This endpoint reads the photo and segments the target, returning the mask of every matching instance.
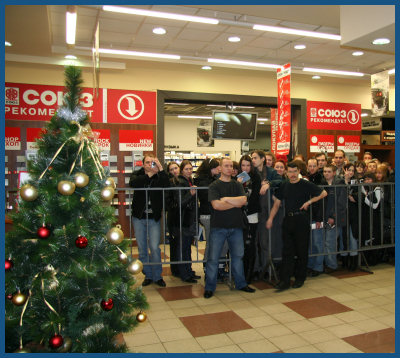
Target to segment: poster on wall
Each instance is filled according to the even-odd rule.
[[[153,151],[153,130],[119,130],[119,151]]]
[[[334,153],[334,135],[322,135],[316,134],[314,135],[310,135],[310,152],[318,153],[319,152],[330,153]]]
[[[92,131],[94,135],[94,142],[97,146],[100,151],[110,151],[111,149],[111,139],[110,130],[108,129],[92,129]]]
[[[389,113],[389,75],[387,70],[382,72],[371,75],[371,96],[372,112],[371,116],[373,117],[382,116]]]
[[[198,121],[197,132],[197,146],[200,147],[214,147],[214,139],[212,139],[212,120],[210,119],[201,119]]]
[[[290,150],[291,130],[291,109],[290,90],[291,72],[291,68],[290,64],[285,64],[282,68],[278,68],[277,71],[278,99],[277,97],[278,105],[278,128],[276,136],[276,154],[284,155],[288,155]]]
[[[36,143],[36,139],[40,138],[43,130],[43,128],[27,128],[27,150],[37,150],[38,148]]]
[[[63,104],[64,86],[36,85],[32,84],[10,83],[5,83],[5,120],[32,120],[49,121],[59,107]],[[102,100],[102,94],[95,100],[93,94],[93,89],[83,87],[80,102],[82,109],[87,112],[90,117],[92,122],[102,122],[103,115]]]
[[[307,101],[307,129],[334,130],[357,131],[361,131],[361,104],[342,103],[313,101]]]
[[[359,153],[360,151],[360,136],[344,135],[338,135],[337,138],[337,148],[338,150],[342,150],[347,153]]]
[[[21,129],[18,127],[5,127],[5,150],[21,150]]]
[[[275,154],[276,154],[276,138],[278,126],[278,120],[277,115],[278,113],[276,108],[272,108],[270,109],[271,117],[271,152]]]

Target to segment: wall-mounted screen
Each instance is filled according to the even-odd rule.
[[[242,112],[224,111],[213,111],[213,130],[212,137],[215,139],[224,139],[247,140],[256,140],[257,118],[257,113]]]

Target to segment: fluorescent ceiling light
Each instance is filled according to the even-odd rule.
[[[76,30],[77,15],[76,11],[72,12],[73,11],[67,11],[66,16],[66,40],[67,44],[73,45],[75,44]]]
[[[219,20],[211,18],[202,17],[196,16],[192,16],[180,14],[170,13],[155,11],[140,9],[106,5],[102,7],[104,11],[108,11],[128,14],[155,17],[167,19],[195,22],[211,24],[218,24]]]
[[[314,75],[313,77],[312,75],[312,79],[320,79],[322,78],[318,75]]]
[[[151,31],[155,34],[162,35],[166,34],[166,30],[165,29],[161,27],[156,27],[158,28],[155,28]]]
[[[378,38],[374,40],[373,39],[372,44],[377,45],[382,45],[389,44],[391,42],[390,39],[386,38]]]
[[[391,74],[395,74],[395,68],[394,68],[388,71],[389,76]]]
[[[206,65],[201,67],[203,68],[201,69],[206,70],[210,70],[213,68],[210,66]]]
[[[123,55],[128,56],[149,57],[155,58],[172,59],[178,59],[178,61],[181,57],[177,55],[166,54],[158,53],[149,53],[145,52],[129,51],[122,50],[108,49],[101,49],[103,48],[99,49],[99,53],[108,54]]]
[[[355,51],[351,54],[354,56],[360,56],[364,55],[364,52],[362,51]]]
[[[363,113],[362,112],[361,117],[367,117],[368,115],[368,113]]]
[[[222,59],[208,58],[207,62],[216,63],[227,64],[243,66],[257,67],[266,68],[280,68],[283,66],[274,64],[261,63],[242,61],[230,60]]]
[[[68,59],[75,60],[78,58],[76,56],[72,55],[66,55],[65,58]]]
[[[305,67],[304,69],[303,67],[303,71],[310,72],[324,73],[331,74],[341,75],[350,76],[357,76],[361,77],[364,76],[364,73],[356,72],[345,71],[333,70],[326,69],[310,68]]]
[[[5,46],[12,46],[12,44],[10,42],[6,41],[5,42]]]
[[[341,40],[341,36],[339,35],[324,33],[320,33],[312,31],[299,30],[297,29],[280,27],[254,24],[253,28],[254,30],[258,30],[272,32],[289,34],[294,35],[327,39],[336,40]]]
[[[204,119],[212,119],[212,116],[208,116],[194,115],[178,115],[178,118],[184,118],[197,119],[195,118]]]
[[[306,45],[300,44],[296,45],[293,47],[298,50],[301,50],[306,48]]]
[[[261,117],[257,118],[257,121],[269,121],[269,118],[259,118]]]
[[[170,102],[172,103],[168,102],[166,102],[163,104],[170,105],[184,105],[185,106],[189,104],[186,103],[178,103]]]
[[[236,36],[232,36],[228,38],[228,41],[231,42],[239,42],[241,41],[240,37]]]

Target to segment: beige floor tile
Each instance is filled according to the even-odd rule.
[[[149,332],[154,332],[154,329],[151,324],[149,320],[146,320],[146,321],[137,325],[132,332],[132,333],[137,334]],[[124,335],[126,334],[130,334],[128,333],[124,333]]]
[[[288,334],[290,335],[277,336],[268,338],[271,342],[282,350],[291,349],[293,348],[305,346],[309,344],[309,343],[300,336],[296,334]]]
[[[340,293],[338,294],[329,296],[329,298],[340,303],[345,304],[345,302],[351,301],[355,299],[355,297],[354,296],[347,293]]]
[[[243,297],[239,294],[233,290],[234,291],[224,292],[220,292],[216,291],[215,294],[215,295],[222,303],[226,304],[235,302],[239,301],[243,301]]]
[[[212,297],[206,300],[204,297],[194,298],[192,300],[197,306],[202,307],[207,306],[211,306],[223,303],[215,296]]]
[[[375,319],[380,322],[389,326],[395,328],[395,315],[393,314],[388,314],[390,315],[385,315],[380,317],[376,317]]]
[[[260,340],[264,338],[256,329],[248,329],[246,330],[228,332],[227,335],[235,344],[244,343],[253,341]]]
[[[344,312],[336,314],[335,315],[335,316],[343,321],[348,323],[368,319],[368,316],[356,311],[347,311],[349,312]]]
[[[173,309],[174,314],[178,317],[184,317],[189,316],[200,315],[204,314],[204,312],[201,308],[196,306],[197,307],[181,308]],[[207,313],[209,313],[208,311]]]
[[[193,299],[181,299],[183,300],[168,301],[168,305],[169,305],[171,309],[186,308],[192,307],[196,307],[197,306]]]
[[[279,350],[279,348],[269,341],[265,339],[257,341],[244,343],[239,344],[239,346],[242,350],[243,352],[248,353],[268,353],[275,352]]]
[[[262,297],[255,298],[253,299],[249,299],[250,302],[255,306],[260,308],[265,306],[269,306],[274,304],[278,304],[279,302],[275,300],[275,298],[265,295]]]
[[[261,308],[261,309],[271,315],[271,314],[275,314],[287,312],[293,312],[290,308],[285,305],[281,303],[276,303],[278,304],[274,304],[267,306]]]
[[[154,303],[150,304],[150,306],[149,310],[152,312],[163,311],[167,309],[168,309],[169,311],[170,307],[167,303],[168,302],[160,302],[158,303]]]
[[[269,315],[268,315],[263,312],[264,313],[256,317],[246,318],[247,317],[242,317],[249,325],[255,328],[259,327],[263,327],[273,325],[280,323],[274,319]]]
[[[391,298],[386,297],[381,295],[377,295],[377,296],[370,297],[365,299],[365,301],[369,302],[375,305],[376,306],[382,306],[383,309],[385,305],[393,302],[394,300]]]
[[[352,292],[352,295],[358,298],[362,299],[374,296],[376,296],[376,294],[370,291],[366,290],[361,290],[357,289],[356,291]]]
[[[307,289],[297,290],[293,292],[295,292],[294,294],[298,297],[299,301],[301,299],[308,299],[313,298],[320,297],[320,294],[312,289],[307,288],[309,287],[304,287]]]
[[[298,334],[308,342],[311,344],[314,344],[328,341],[336,339],[337,337],[332,333],[323,328],[319,328],[319,329],[309,331],[299,332]]]
[[[245,307],[241,309],[235,309],[234,312],[242,318],[247,318],[258,317],[262,315],[265,315],[265,312],[259,308],[255,307]]]
[[[355,347],[340,339],[324,342],[318,343],[317,342],[314,346],[322,352],[325,353],[347,353],[355,351]]]
[[[206,353],[244,353],[238,345],[228,345],[230,346],[226,346],[209,349],[205,349]]]
[[[175,313],[170,309],[166,309],[161,311],[157,311],[153,312],[151,309],[147,314],[148,318],[152,323],[154,321],[167,319],[176,317]]]
[[[201,306],[200,309],[201,309],[203,313],[213,313],[229,311],[231,310],[228,306],[224,304],[217,301],[217,303],[213,305]]]
[[[304,319],[300,320],[286,323],[285,322],[285,326],[291,330],[295,333],[301,332],[314,330],[319,328],[316,324],[308,320]]]
[[[235,311],[238,310],[245,308],[256,308],[256,307],[252,305],[249,301],[245,300],[237,300],[239,301],[227,302],[225,303],[230,309]]]
[[[168,353],[188,353],[202,350],[196,339],[192,338],[188,338],[186,339],[182,339],[163,343],[163,344],[165,348]]]
[[[389,327],[389,326],[385,324],[374,319],[368,319],[366,320],[365,320],[353,322],[351,324],[356,327],[364,331],[365,332],[370,332],[385,329]]]
[[[193,338],[189,331],[184,327],[182,328],[168,329],[164,330],[160,330],[156,331],[156,332],[159,337],[161,342],[166,342],[185,339],[189,338]]]
[[[174,318],[165,319],[163,320],[151,321],[151,323],[153,327],[156,331],[161,330],[172,329],[176,328],[180,328],[184,327],[184,326],[180,320],[180,319],[176,317]]]
[[[224,333],[225,334],[220,334],[212,335],[208,336],[198,337],[196,339],[200,346],[204,349],[211,349],[224,346],[229,346],[234,344],[230,338]]]
[[[266,338],[270,339],[272,337],[291,334],[293,332],[285,326],[280,324],[276,324],[278,325],[272,325],[265,327],[260,327],[255,329],[260,333],[260,334]]]
[[[304,318],[303,316],[293,311],[289,311],[291,312],[286,312],[274,314],[271,314],[272,318],[282,323],[286,323],[291,322],[303,320]]]
[[[145,332],[147,333],[136,334],[134,333],[124,334],[124,338],[127,345],[130,350],[136,347],[144,345],[156,344],[160,342],[159,338],[155,332]]]
[[[298,296],[294,293],[291,293],[290,289],[289,291],[285,291],[281,293],[275,293],[274,291],[274,299],[279,302],[283,303],[285,302],[289,302],[299,300]],[[295,291],[294,289],[292,292]]]
[[[300,347],[289,349],[285,349],[284,352],[287,353],[320,353],[322,352],[315,347],[316,346],[309,345],[307,346]]]
[[[360,334],[364,333],[364,331],[357,327],[350,324],[343,324],[341,325],[328,327],[325,329],[332,333],[339,338],[342,338]]]
[[[131,353],[167,353],[166,349],[164,348],[163,344],[159,343],[156,344],[146,345],[135,347],[133,352]]]
[[[328,316],[324,316],[313,318],[311,318],[310,321],[321,327],[325,328],[326,327],[333,326],[345,323],[334,315],[326,315]]]
[[[355,300],[345,302],[345,305],[350,308],[356,311],[361,310],[359,309],[374,307],[374,305],[361,299],[356,298]]]
[[[391,295],[395,293],[395,287],[391,286],[383,287],[376,289],[370,290],[373,292],[377,294],[382,296]]]
[[[384,309],[379,307],[369,307],[371,308],[367,308],[358,310],[361,314],[363,314],[368,317],[373,318],[378,318],[387,315],[388,313],[389,312]]]

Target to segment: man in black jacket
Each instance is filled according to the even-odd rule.
[[[161,276],[162,272],[160,242],[161,231],[160,220],[163,207],[163,195],[161,190],[135,190],[133,195],[132,206],[132,219],[139,252],[139,259],[144,264],[143,271],[145,278],[141,286],[146,286],[150,284],[154,281],[161,287],[165,287],[166,283]],[[150,155],[145,155],[143,159],[143,167],[131,175],[129,186],[135,188],[161,188],[169,186],[169,179],[158,159]],[[155,265],[146,265],[146,263],[160,263]],[[148,251],[150,248],[150,256]]]

